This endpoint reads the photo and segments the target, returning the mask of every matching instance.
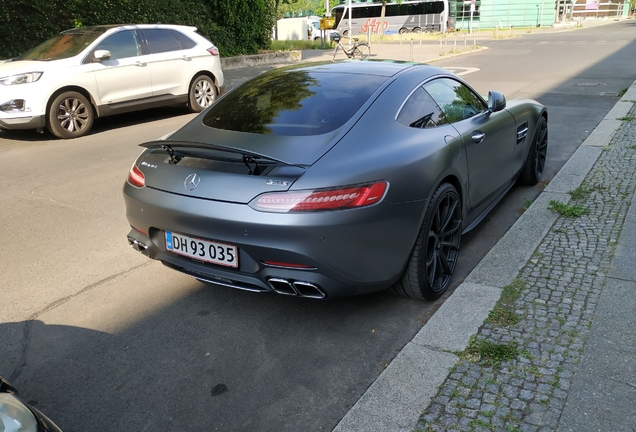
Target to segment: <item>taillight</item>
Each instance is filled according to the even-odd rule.
[[[295,191],[267,193],[259,196],[249,203],[250,207],[258,211],[286,213],[291,212],[308,212],[336,210],[363,207],[378,203],[383,199],[388,185],[387,181],[380,181],[371,184],[341,188]]]
[[[134,163],[129,172],[127,180],[129,184],[135,187],[141,188],[145,187],[145,176],[143,172],[138,168]]]
[[[217,47],[213,45],[211,47],[206,50],[210,53],[210,54],[214,56],[218,56],[219,55],[219,51]]]

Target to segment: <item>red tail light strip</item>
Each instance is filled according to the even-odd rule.
[[[135,187],[140,188],[145,187],[145,176],[143,172],[135,165],[133,165],[130,170],[128,176],[128,183]]]
[[[333,210],[362,207],[378,203],[383,199],[388,186],[387,181],[381,181],[370,184],[332,189],[325,189],[268,193],[261,195],[252,201],[249,205],[256,210],[267,212],[308,212]]]

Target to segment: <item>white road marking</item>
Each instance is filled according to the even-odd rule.
[[[460,67],[454,66],[445,68],[451,71],[456,75],[461,76],[465,75],[479,71],[481,69],[474,67]]]

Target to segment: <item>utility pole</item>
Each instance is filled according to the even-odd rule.
[[[348,29],[349,43],[348,48],[351,49],[352,45],[352,24],[351,20],[352,14],[352,0],[349,0],[348,5]]]

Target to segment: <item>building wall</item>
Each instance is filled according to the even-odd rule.
[[[473,29],[485,28],[490,29],[500,26],[500,28],[521,27],[552,26],[556,22],[571,20],[584,19],[609,18],[627,16],[629,11],[629,0],[480,0],[476,0],[473,16]],[[470,29],[470,0],[448,0],[455,3],[457,10],[456,28],[460,30]]]
[[[493,28],[497,26],[504,28],[509,28],[510,26],[521,27],[552,26],[554,23],[556,0],[482,0],[476,2],[476,9],[473,15],[473,29],[486,28]],[[465,4],[461,1],[457,3],[457,16],[456,29],[468,29],[470,24],[470,4]]]
[[[574,3],[571,15],[574,19],[581,17],[585,19],[594,18],[608,18],[628,16],[629,10],[629,0],[575,0]]]

